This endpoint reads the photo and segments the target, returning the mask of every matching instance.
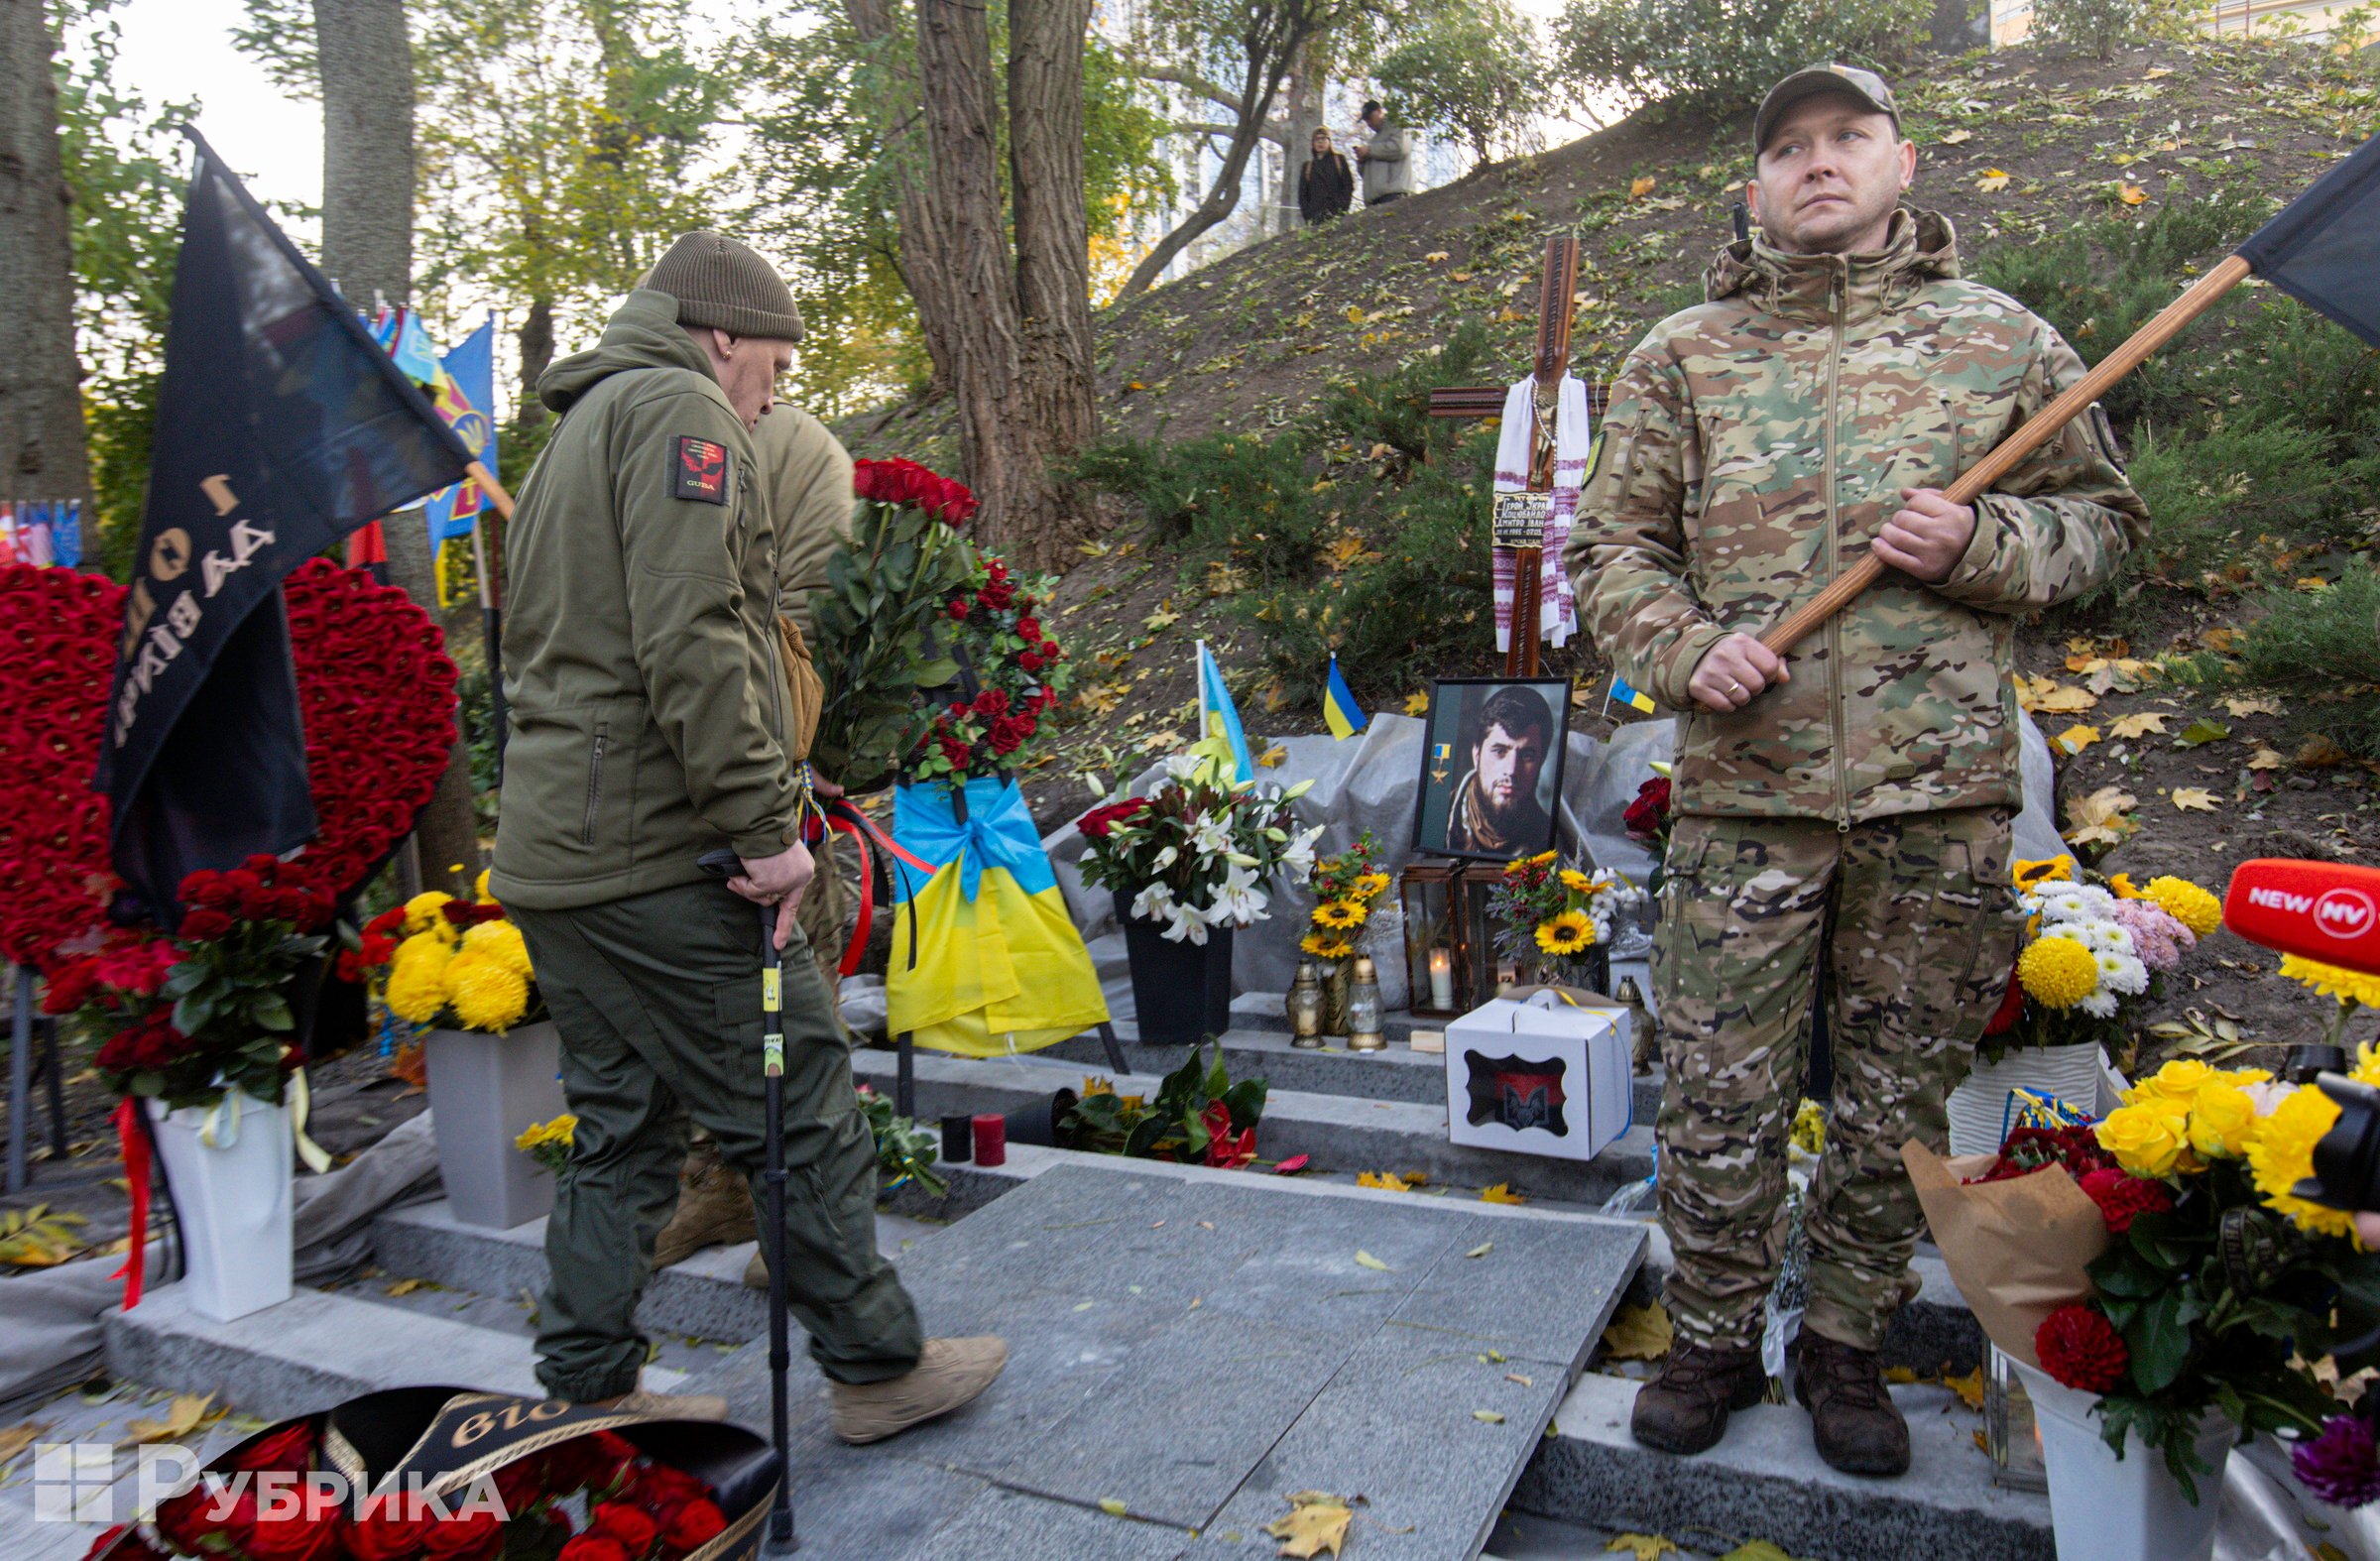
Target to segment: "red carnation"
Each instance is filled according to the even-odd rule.
[[[643,1556],[661,1532],[661,1524],[654,1515],[630,1501],[614,1501],[597,1505],[591,1513],[590,1532],[607,1535],[617,1540],[633,1556]]]
[[[670,1522],[663,1537],[666,1544],[674,1552],[690,1551],[711,1540],[723,1531],[726,1525],[724,1514],[715,1502],[706,1499],[698,1499],[687,1503]]]
[[[2081,1178],[2080,1185],[2098,1207],[2109,1231],[2118,1236],[2128,1234],[2135,1217],[2170,1212],[2175,1206],[2170,1190],[2160,1182],[2135,1176],[2120,1169],[2108,1168],[2089,1171]]]
[[[2103,1314],[2083,1303],[2069,1303],[2054,1310],[2037,1330],[2035,1345],[2042,1369],[2062,1384],[2086,1392],[2105,1393],[2114,1389],[2125,1378],[2129,1359],[2124,1340]]]

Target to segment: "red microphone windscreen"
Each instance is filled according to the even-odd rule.
[[[2242,863],[2232,874],[2223,908],[2224,923],[2238,935],[2272,949],[2365,972],[2380,972],[2380,869],[2303,860],[2261,859]]]

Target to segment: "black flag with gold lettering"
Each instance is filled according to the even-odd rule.
[[[371,520],[461,479],[471,456],[319,271],[304,259],[194,131],[185,130],[196,149],[171,304],[148,496],[94,785],[112,799],[112,857],[118,875],[169,926],[178,921],[178,886],[190,870],[229,867],[252,853],[284,854],[314,835],[301,717],[280,585],[289,571]]]

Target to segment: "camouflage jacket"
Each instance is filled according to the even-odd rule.
[[[1565,557],[1592,635],[1629,681],[1684,718],[1677,749],[1676,807],[1689,814],[1829,817],[1843,823],[1913,811],[2019,801],[2018,715],[2011,679],[2014,615],[2077,596],[2106,578],[2145,533],[2146,511],[2122,474],[2103,414],[2094,407],[1978,500],[1975,539],[1947,581],[1930,587],[1894,571],[1790,655],[1791,677],[1735,713],[1714,714],[1692,699],[1687,684],[1701,658],[1728,632],[1757,633],[1853,564],[1911,487],[1945,487],[2084,371],[2076,353],[2048,324],[2002,294],[1959,279],[1955,234],[1946,218],[1902,208],[1879,255],[1788,256],[1755,237],[1725,248],[1707,274],[1707,302],[1664,319],[1628,356],[1613,387],[1601,449]]]

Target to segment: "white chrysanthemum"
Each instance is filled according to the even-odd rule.
[[[2088,907],[2079,890],[2069,887],[2042,896],[2036,908],[2046,921],[2065,921],[2082,919],[2088,916]]]
[[[2134,953],[2131,937],[2127,929],[2112,921],[2094,919],[2075,924],[2069,931],[2069,935],[2079,935],[2080,940],[2095,953],[2111,952],[2126,955]]]
[[[2107,890],[2098,886],[2086,884],[2076,886],[2075,893],[2082,901],[2087,914],[2099,918],[2111,917],[2118,902],[2117,898]]]
[[[2102,983],[2100,987],[2076,1005],[2078,1010],[2099,1019],[2113,1019],[2118,1011],[2119,997]]]
[[[2137,995],[2145,991],[2148,979],[2146,964],[2132,954],[2111,950],[2104,950],[2093,953],[2100,975],[2100,991],[2125,995]]]

